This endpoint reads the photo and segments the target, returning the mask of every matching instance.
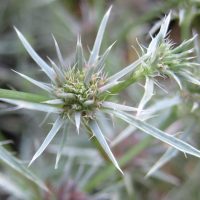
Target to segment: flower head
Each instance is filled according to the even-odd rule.
[[[156,79],[158,77],[166,78],[168,77],[174,79],[177,84],[181,90],[183,89],[182,82],[186,81],[190,82],[199,86],[200,82],[194,75],[191,71],[197,66],[199,66],[199,63],[195,62],[194,59],[195,58],[192,54],[194,53],[194,48],[192,48],[196,34],[193,38],[184,41],[180,44],[176,46],[170,40],[168,36],[168,31],[170,23],[171,17],[171,13],[169,13],[167,17],[165,17],[158,33],[155,37],[153,37],[147,49],[140,45],[144,59],[138,70],[138,73],[143,75],[146,81],[145,84],[145,92],[143,97],[139,104],[138,111],[138,115],[144,107],[147,102],[151,99],[154,94],[154,86],[155,84],[162,88],[159,83]]]
[[[53,38],[58,58],[59,58],[59,65],[57,65],[49,58],[51,66],[44,61],[34,50],[19,30],[15,28],[19,38],[27,51],[33,59],[40,67],[49,78],[51,82],[49,83],[45,83],[38,81],[18,72],[17,73],[35,85],[48,92],[51,99],[40,103],[40,104],[4,99],[6,102],[17,104],[23,107],[30,109],[38,108],[38,110],[44,111],[52,113],[57,113],[58,117],[49,133],[42,144],[33,157],[29,165],[39,157],[54,137],[64,126],[68,120],[74,119],[78,134],[81,124],[85,125],[90,133],[95,136],[108,157],[121,172],[122,172],[118,165],[96,120],[97,117],[96,112],[100,112],[102,108],[110,107],[109,102],[104,102],[101,96],[101,92],[100,88],[104,86],[106,82],[106,78],[103,72],[104,64],[105,60],[113,45],[108,48],[102,56],[99,56],[100,47],[102,42],[104,32],[110,14],[111,8],[109,8],[102,21],[90,56],[88,61],[85,59],[80,37],[78,35],[75,60],[70,66],[66,66],[57,42],[53,36]],[[56,167],[60,158],[61,149],[57,154]],[[112,106],[116,106],[114,102]],[[133,107],[131,110],[135,110]]]

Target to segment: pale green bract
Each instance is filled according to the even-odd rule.
[[[99,113],[111,114],[136,128],[129,127],[127,131],[123,133],[119,139],[112,144],[113,146],[120,141],[129,135],[132,130],[139,129],[185,153],[200,157],[200,151],[187,143],[160,130],[143,121],[151,117],[151,109],[144,111],[145,106],[151,99],[154,94],[154,84],[157,84],[155,76],[170,76],[176,81],[182,90],[182,79],[200,85],[198,80],[186,69],[188,65],[195,66],[198,64],[191,62],[192,58],[187,59],[192,50],[188,50],[188,46],[192,43],[194,38],[184,42],[175,48],[173,46],[166,37],[171,17],[171,13],[165,18],[157,35],[150,43],[149,47],[142,49],[143,55],[137,60],[110,77],[105,77],[105,61],[112,48],[114,43],[101,55],[99,53],[111,9],[110,7],[103,18],[98,31],[95,42],[88,60],[85,58],[80,36],[77,37],[76,55],[74,61],[69,68],[66,66],[57,42],[53,36],[53,38],[59,62],[58,66],[49,58],[51,66],[38,55],[19,30],[15,28],[18,36],[26,50],[50,80],[50,83],[43,83],[18,72],[19,75],[40,88],[49,94],[50,99],[39,103],[21,100],[5,98],[0,99],[8,103],[17,105],[18,107],[50,113],[57,115],[57,118],[42,144],[33,157],[29,165],[33,163],[44,151],[56,135],[63,129],[62,140],[57,155],[55,168],[57,168],[64,144],[67,138],[67,125],[72,119],[79,134],[82,128],[93,134],[109,159],[120,172],[123,173],[114,156],[108,144],[98,121]],[[144,94],[139,104],[138,108],[110,101],[108,98],[112,95],[112,89],[127,83],[127,76],[138,74],[146,80]],[[173,100],[172,104],[176,104],[178,100]],[[144,118],[141,121],[140,117]]]

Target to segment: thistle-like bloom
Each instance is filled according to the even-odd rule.
[[[139,105],[138,109],[138,113],[143,109],[145,105],[152,97],[154,93],[154,84],[155,84],[162,88],[156,79],[158,77],[166,78],[169,77],[175,80],[181,90],[183,89],[182,82],[187,81],[196,85],[200,86],[200,81],[193,75],[192,70],[200,64],[193,61],[195,56],[191,55],[194,53],[194,47],[192,48],[196,35],[192,38],[188,40],[184,41],[179,45],[175,47],[175,46],[170,40],[167,36],[167,33],[169,26],[171,18],[171,12],[165,19],[162,24],[159,32],[152,40],[147,48],[140,46],[144,59],[144,60],[137,72],[138,74],[142,74],[146,78],[145,87],[145,92],[143,97]]]
[[[112,88],[119,86],[126,85],[127,75],[133,74],[138,72],[148,80],[146,86],[148,89],[140,103],[139,112],[141,112],[145,104],[152,97],[153,86],[151,80],[157,70],[160,74],[165,68],[165,74],[171,75],[179,82],[177,78],[172,74],[171,70],[176,66],[176,71],[183,76],[182,70],[178,71],[179,67],[175,62],[181,59],[183,54],[173,54],[180,50],[181,45],[172,50],[170,46],[162,46],[168,44],[164,39],[166,35],[170,19],[170,15],[165,19],[157,36],[152,41],[143,56],[117,73],[107,78],[104,73],[105,61],[113,45],[112,45],[101,55],[99,55],[101,45],[105,29],[111,9],[111,7],[103,18],[98,31],[94,45],[88,60],[85,59],[80,37],[77,40],[76,54],[74,62],[68,67],[66,66],[55,38],[53,37],[59,61],[59,65],[57,65],[50,59],[51,66],[44,61],[34,50],[19,30],[15,29],[19,38],[27,51],[33,59],[50,79],[50,83],[45,83],[38,81],[18,72],[17,73],[21,76],[42,89],[48,92],[50,99],[44,102],[36,103],[25,101],[1,98],[3,101],[20,106],[22,108],[37,110],[49,113],[57,114],[57,118],[46,138],[31,160],[30,164],[34,162],[43,152],[60,130],[63,129],[64,138],[66,138],[65,127],[68,122],[73,121],[79,134],[80,126],[84,126],[90,135],[95,137],[108,157],[119,171],[122,172],[115,158],[110,149],[98,123],[98,113],[105,113],[119,118],[145,132],[153,136],[185,153],[200,157],[200,152],[190,145],[181,140],[162,131],[139,119],[129,112],[138,112],[137,108],[111,102],[107,100]],[[65,140],[63,138],[57,155],[56,166],[57,166]],[[167,62],[170,58],[174,64],[172,67]],[[159,55],[160,51],[164,54]],[[181,46],[184,46],[186,42]]]
[[[134,111],[137,109],[135,108],[116,104],[111,102],[103,101],[103,96],[101,96],[101,91],[107,81],[103,71],[105,60],[113,45],[108,48],[102,56],[99,56],[100,47],[102,42],[104,31],[110,14],[111,8],[110,8],[105,15],[102,21],[90,56],[88,61],[85,59],[81,42],[81,39],[78,35],[75,59],[71,66],[66,66],[58,45],[54,37],[53,38],[57,54],[59,61],[59,65],[57,65],[50,59],[51,66],[44,61],[34,50],[19,30],[15,28],[19,38],[27,51],[33,59],[40,67],[49,78],[51,82],[49,83],[44,83],[33,79],[23,74],[16,72],[21,76],[42,89],[48,92],[51,99],[39,104],[5,99],[3,100],[9,103],[13,103],[25,108],[43,111],[49,113],[56,113],[58,117],[49,133],[42,144],[33,157],[29,165],[33,163],[43,152],[58,132],[65,126],[67,122],[73,120],[78,133],[82,123],[86,127],[91,137],[95,136],[108,157],[118,169],[122,172],[110,149],[104,136],[97,122],[97,117],[96,113],[102,111],[102,109],[111,108],[115,109],[118,107],[123,110]],[[57,155],[56,164],[57,165],[60,158],[60,150]],[[61,147],[65,145],[62,142]]]

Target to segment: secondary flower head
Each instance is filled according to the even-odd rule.
[[[145,92],[141,101],[138,107],[138,115],[144,107],[154,94],[154,86],[155,84],[161,88],[162,88],[159,83],[156,79],[158,77],[167,78],[171,78],[175,80],[181,90],[183,89],[182,83],[185,81],[195,84],[199,86],[200,82],[191,71],[200,64],[194,60],[194,48],[192,48],[196,35],[192,38],[188,40],[183,41],[183,42],[176,46],[170,40],[168,36],[168,31],[171,19],[171,11],[165,18],[162,23],[159,31],[157,35],[153,37],[148,47],[144,48],[141,44],[140,46],[142,53],[143,61],[138,70],[138,74],[145,76],[146,81],[145,84]]]
[[[191,55],[194,53],[194,48],[192,48],[196,34],[193,38],[184,41],[180,44],[176,46],[170,40],[167,33],[169,26],[171,18],[171,13],[170,13],[165,19],[157,35],[153,38],[149,45],[146,49],[141,46],[143,55],[146,55],[146,59],[142,66],[146,72],[146,76],[151,76],[152,78],[158,76],[168,76],[173,78],[178,84],[181,90],[182,88],[181,79],[185,79],[190,82],[199,85],[199,81],[194,79],[192,73],[188,70],[200,65],[194,61],[194,56]],[[195,81],[190,81],[193,79]]]

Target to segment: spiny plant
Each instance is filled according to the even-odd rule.
[[[110,7],[102,20],[91,52],[88,60],[85,58],[80,36],[78,35],[75,58],[70,66],[66,66],[57,42],[55,38],[53,37],[57,54],[59,60],[59,64],[57,64],[49,58],[50,65],[42,59],[34,50],[20,31],[16,27],[15,29],[21,42],[34,61],[35,61],[50,80],[50,83],[45,83],[31,78],[19,72],[15,72],[49,94],[47,98],[39,95],[33,95],[24,93],[1,90],[0,100],[8,103],[17,105],[20,108],[42,111],[48,113],[56,115],[57,118],[48,134],[30,162],[29,166],[40,156],[59,131],[63,130],[63,135],[57,155],[55,167],[57,168],[66,139],[67,131],[66,126],[70,123],[75,124],[78,134],[82,127],[87,131],[90,137],[95,137],[97,142],[96,145],[101,154],[103,150],[105,160],[109,159],[120,172],[123,173],[114,156],[99,125],[99,112],[109,116],[114,116],[120,119],[150,135],[164,142],[185,153],[200,157],[200,151],[194,147],[180,139],[164,132],[144,121],[144,119],[151,117],[149,113],[144,110],[145,106],[150,100],[154,94],[154,85],[160,85],[156,78],[159,77],[172,77],[178,84],[181,90],[183,87],[182,82],[187,81],[191,82],[199,86],[200,82],[192,73],[192,69],[198,65],[191,56],[193,49],[191,48],[194,38],[188,40],[175,47],[167,36],[167,33],[171,18],[171,13],[164,19],[157,35],[153,37],[148,47],[144,47],[140,45],[142,54],[138,60],[132,63],[115,74],[108,77],[105,72],[106,68],[105,61],[112,48],[113,44],[102,54],[100,54],[100,48],[111,9]],[[137,108],[130,106],[116,103],[110,100],[113,94],[118,94],[132,84],[141,80],[146,80],[144,94]]]

